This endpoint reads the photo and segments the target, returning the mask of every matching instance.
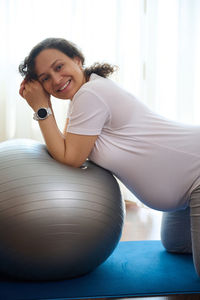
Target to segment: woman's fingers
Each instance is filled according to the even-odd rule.
[[[48,106],[48,101],[50,100],[50,96],[44,89],[41,84],[37,81],[36,80],[28,81],[25,78],[20,85],[19,93],[27,102],[32,108],[34,110],[38,109],[38,107],[40,107],[44,106],[44,107]]]
[[[19,93],[23,98],[24,85],[20,85]]]
[[[27,82],[25,78],[21,83],[20,86],[19,93],[23,98],[23,94],[25,87],[25,85]]]

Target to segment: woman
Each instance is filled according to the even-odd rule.
[[[97,64],[89,68],[84,69],[84,56],[73,44],[65,40],[52,38],[43,41],[34,47],[19,69],[21,73],[25,78],[20,87],[20,94],[34,110],[34,119],[38,121],[49,152],[54,158],[62,163],[75,167],[80,167],[84,161],[88,158],[97,164],[109,170],[114,174],[143,202],[148,206],[158,210],[165,211],[162,224],[161,238],[164,245],[168,251],[193,253],[194,262],[197,273],[200,277],[200,210],[199,206],[200,200],[200,126],[187,126],[170,121],[152,112],[132,95],[121,88],[107,77],[114,72],[114,67],[107,64]],[[67,122],[64,134],[58,129],[52,108],[50,99],[51,95],[60,99],[71,99]]]

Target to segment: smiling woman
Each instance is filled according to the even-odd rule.
[[[61,45],[65,45],[65,51],[70,44],[67,40],[51,38],[46,40],[35,46],[19,69],[26,76],[20,87],[20,94],[34,110],[34,119],[38,121],[48,150],[53,158],[61,163],[75,167],[80,167],[88,158],[96,164],[108,170],[124,183],[126,187],[146,205],[154,209],[167,212],[167,216],[171,216],[171,211],[176,211],[172,218],[179,222],[177,227],[186,228],[186,219],[191,222],[191,229],[188,230],[189,234],[183,242],[183,246],[190,240],[190,248],[194,249],[193,255],[196,272],[200,277],[200,216],[199,210],[200,194],[200,126],[189,126],[169,120],[153,112],[140,101],[113,81],[106,77],[114,72],[114,67],[107,65],[97,65],[85,70],[83,56],[79,56],[77,49],[73,52],[64,51]],[[62,134],[58,128],[51,104],[51,95],[63,99],[70,99],[69,122],[66,127],[66,131]],[[168,251],[183,253],[181,248],[177,246],[178,240],[168,233],[170,226],[174,224],[169,217],[163,226],[162,242]],[[178,212],[187,210],[187,217],[182,221]]]
[[[78,168],[88,157],[93,147],[98,136],[97,134],[83,135],[65,131],[63,135],[58,128],[52,108],[50,95],[60,99],[66,99],[73,100],[74,97],[84,84],[89,80],[92,73],[95,73],[103,77],[106,77],[114,72],[115,68],[108,64],[96,64],[85,70],[83,65],[85,60],[83,55],[74,44],[66,40],[58,38],[48,38],[35,46],[32,50],[29,55],[19,67],[19,71],[25,78],[22,82],[20,88],[19,93],[27,102],[34,111],[34,119],[39,121],[40,128],[49,151],[55,159],[61,162]]]

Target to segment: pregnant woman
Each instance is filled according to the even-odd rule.
[[[85,59],[81,51],[72,43],[66,40],[57,38],[49,38],[35,46],[19,67],[20,73],[24,76],[19,93],[27,102],[34,112],[34,119],[38,122],[48,150],[54,159],[62,163],[75,167],[80,167],[87,158],[110,171],[122,181],[128,189],[136,195],[143,203],[152,208],[164,212],[161,233],[161,237],[163,244],[168,251],[182,253],[192,253],[197,274],[200,276],[200,126],[188,126],[174,122],[156,114],[128,92],[108,78],[116,69],[108,64],[95,64],[89,68],[85,68]],[[70,99],[70,104],[64,133],[60,132],[57,125],[51,104],[51,95],[60,99]]]

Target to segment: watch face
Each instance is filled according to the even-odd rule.
[[[39,109],[37,113],[40,119],[41,118],[42,119],[46,117],[47,115],[47,110],[44,108],[40,108],[42,109]]]

